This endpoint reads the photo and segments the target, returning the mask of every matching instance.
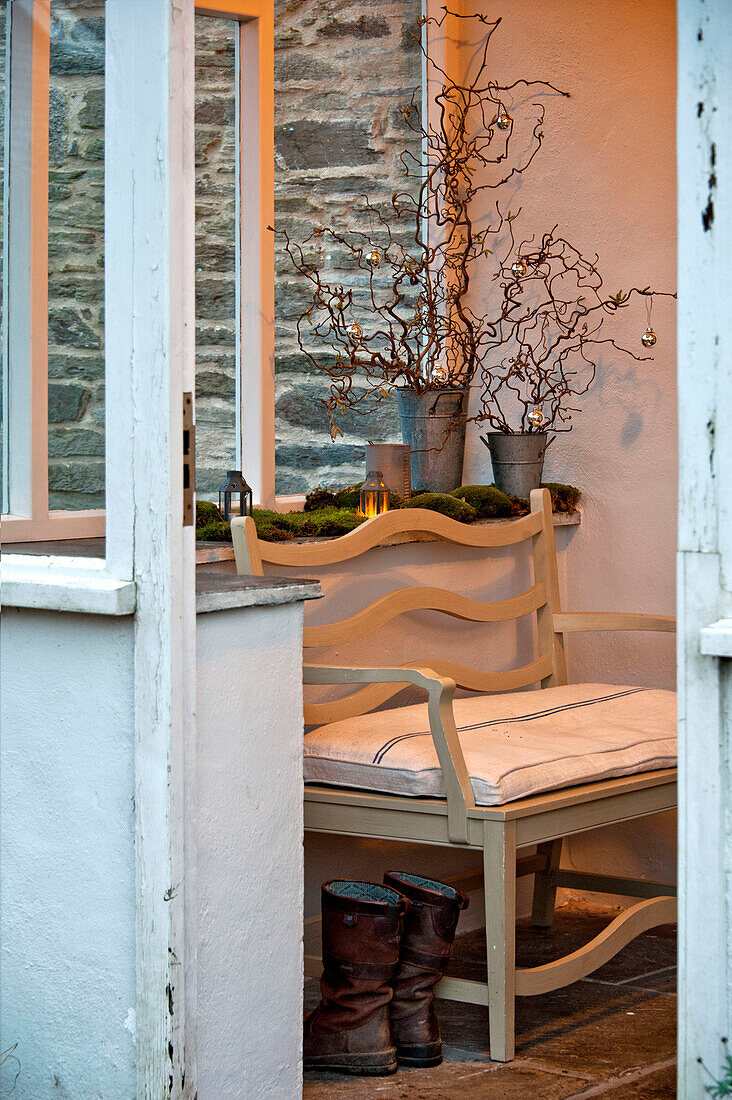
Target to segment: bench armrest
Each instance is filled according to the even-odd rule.
[[[599,612],[560,612],[553,615],[554,632],[561,633],[588,631],[649,631],[676,632],[676,621],[675,617],[635,613]]]
[[[409,683],[427,692],[430,730],[444,778],[447,798],[448,836],[452,843],[468,843],[467,809],[476,807],[473,791],[456,728],[453,709],[453,701],[456,685],[454,680],[439,675],[428,667],[392,668],[344,667],[305,665],[303,669],[304,684]]]

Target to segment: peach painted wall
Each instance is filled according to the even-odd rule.
[[[571,98],[546,97],[545,143],[511,202],[511,209],[522,206],[521,224],[538,233],[558,222],[566,237],[591,256],[596,251],[610,291],[634,285],[676,290],[676,170],[675,159],[676,31],[674,0],[613,0],[612,4],[574,0],[463,1],[462,10],[504,20],[494,38],[492,75],[506,83],[521,77],[546,79],[571,93]],[[584,519],[566,546],[566,608],[674,612],[677,472],[675,302],[657,299],[652,318],[658,337],[653,362],[637,363],[616,354],[604,356],[571,434],[559,436],[547,455],[545,478],[577,484],[583,491]],[[675,647],[669,635],[578,635],[569,644],[571,678],[674,687]],[[657,819],[573,841],[566,856],[579,867],[597,855],[599,844],[607,870],[622,866],[627,873],[673,874],[675,850],[674,821]],[[639,301],[611,322],[620,341],[638,352],[646,321],[644,304]],[[491,480],[490,459],[475,430],[468,439],[465,481]]]

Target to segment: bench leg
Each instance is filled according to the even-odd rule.
[[[513,1060],[515,1044],[514,1028],[515,1012],[515,941],[516,847],[515,822],[485,821],[484,826],[484,868],[490,1055],[494,1061],[507,1062]]]
[[[557,888],[551,884],[551,874],[559,869],[562,849],[562,838],[537,845],[537,853],[546,857],[547,861],[547,869],[535,874],[533,897],[532,926],[536,928],[550,928],[553,923]]]

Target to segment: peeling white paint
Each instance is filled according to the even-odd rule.
[[[136,1046],[136,1015],[134,1007],[130,1007],[124,1021],[123,1026],[131,1035]]]
[[[678,588],[679,598],[679,753],[680,761],[679,850],[680,893],[679,930],[679,1098],[693,1100],[703,1095],[713,1073],[719,1079],[726,1052],[721,1040],[730,1034],[732,1007],[732,789],[730,681],[732,594],[726,581],[732,572],[732,508],[729,486],[732,475],[732,424],[728,415],[732,398],[732,319],[729,306],[728,274],[732,237],[732,194],[728,185],[732,170],[732,24],[728,0],[678,0],[679,39],[678,84],[679,360],[680,455]]]

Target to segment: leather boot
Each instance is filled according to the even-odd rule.
[[[393,983],[394,995],[389,1009],[399,1065],[415,1067],[435,1066],[442,1062],[442,1043],[434,1002],[434,988],[446,971],[460,911],[467,907],[469,899],[455,888],[420,876],[397,872],[388,872],[384,877],[385,884],[405,895],[410,903],[400,950],[400,964]]]
[[[399,963],[399,948],[408,901],[396,890],[380,884],[333,879],[321,887],[323,958],[324,969],[320,984],[322,999],[318,1007],[304,1019],[304,1067],[367,1076],[381,1076],[395,1073],[397,1069],[396,1048],[393,1040],[388,1010],[392,995],[391,983]]]

